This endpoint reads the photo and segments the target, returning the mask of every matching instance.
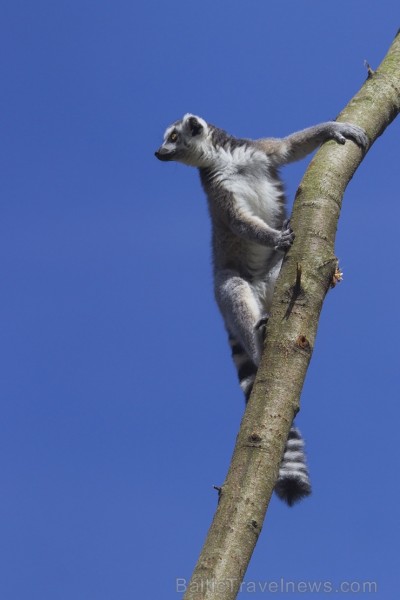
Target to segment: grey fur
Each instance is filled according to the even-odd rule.
[[[332,139],[343,145],[349,138],[365,150],[369,140],[361,128],[347,123],[327,122],[302,130],[282,139],[268,138],[256,140],[236,138],[196,116],[188,114],[166,129],[163,144],[156,153],[157,158],[165,161],[174,160],[198,168],[202,184],[207,196],[212,225],[212,240],[215,296],[226,326],[241,386],[248,401],[262,352],[264,332],[275,284],[284,254],[293,242],[294,234],[286,218],[284,188],[277,169],[283,165],[303,158],[325,141]],[[301,436],[298,430],[292,425],[285,451],[276,488],[276,493],[290,505],[311,492]]]

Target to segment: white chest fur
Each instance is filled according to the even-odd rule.
[[[279,191],[275,182],[271,175],[268,157],[259,151],[243,146],[230,151],[220,149],[218,155],[218,164],[216,179],[220,181],[226,189],[233,194],[238,210],[243,209],[260,218],[265,222],[271,224],[279,210]]]

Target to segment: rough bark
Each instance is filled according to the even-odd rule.
[[[338,220],[345,188],[364,156],[358,145],[348,141],[344,146],[331,142],[325,143],[313,159],[303,179],[296,196],[291,222],[296,235],[295,242],[286,257],[276,287],[263,356],[251,397],[243,418],[227,477],[220,493],[220,500],[205,543],[183,600],[232,600],[236,597],[263,524],[266,510],[274,488],[283,451],[292,421],[299,408],[299,398],[314,345],[322,303],[333,281],[337,264],[334,252],[334,244]],[[337,120],[351,122],[364,128],[372,145],[400,111],[400,31],[382,63],[375,72],[368,68],[368,77],[361,89],[340,114]]]

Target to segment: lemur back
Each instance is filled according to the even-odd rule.
[[[278,172],[280,166],[305,156],[326,140],[333,139],[343,144],[348,137],[364,148],[368,141],[363,130],[356,126],[345,123],[328,122],[304,130],[282,139],[267,138],[258,140],[239,139],[193,115],[187,114],[167,128],[162,145],[156,153],[156,157],[164,161],[177,161],[198,168],[202,185],[207,196],[212,226],[212,248],[215,296],[226,326],[232,354],[246,402],[249,398],[261,356],[264,334],[276,279],[279,273],[284,253],[292,245],[294,234],[286,218],[284,188]],[[289,434],[275,490],[279,497],[291,505],[312,492],[304,452],[304,443],[297,428],[293,425]]]

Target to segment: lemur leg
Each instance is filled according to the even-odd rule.
[[[243,348],[248,356],[256,366],[259,364],[262,348],[262,335],[257,327],[259,321],[265,317],[252,285],[235,271],[231,270],[223,270],[216,276],[215,283],[215,291],[216,299],[222,314],[224,317],[226,326]]]
[[[281,268],[283,257],[283,253],[276,252],[270,261],[267,266],[267,272],[265,276],[254,281],[251,285],[257,298],[259,298],[261,305],[262,316],[260,326],[267,322],[271,307],[275,285]]]

